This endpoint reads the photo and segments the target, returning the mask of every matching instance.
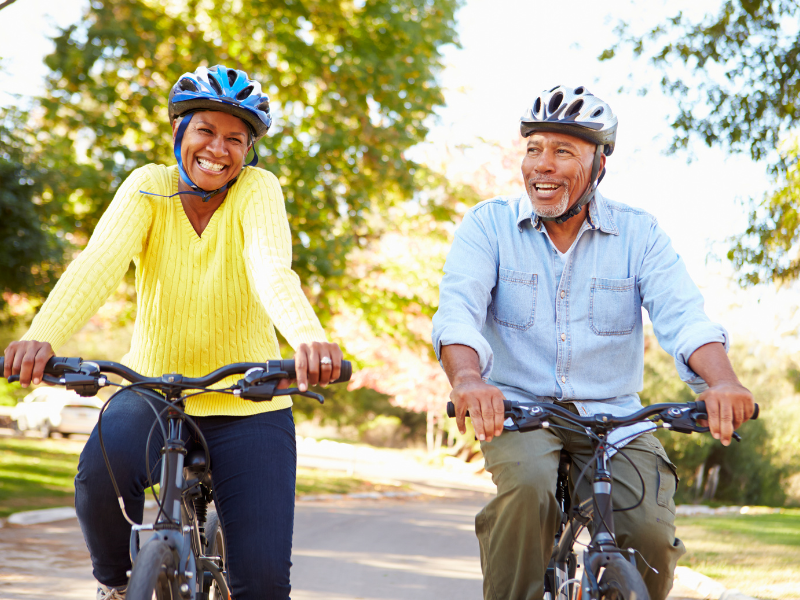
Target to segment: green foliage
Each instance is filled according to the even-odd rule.
[[[797,211],[800,207],[800,139],[794,139],[784,154],[784,161],[788,167],[782,182],[776,190],[766,195],[759,205],[751,209],[748,226],[745,232],[730,239],[731,247],[726,256],[734,264],[740,284],[744,286],[768,282],[785,283],[796,279],[800,273],[800,256],[797,252],[797,245],[800,240],[800,215]]]
[[[51,71],[42,105],[44,112],[42,135],[50,161],[80,165],[81,169],[66,171],[60,193],[71,196],[71,205],[81,216],[79,230],[89,234],[110,200],[116,187],[133,168],[149,162],[174,163],[167,111],[167,92],[184,72],[218,64],[244,69],[269,92],[275,120],[269,136],[259,144],[260,164],[277,175],[283,188],[294,239],[294,267],[313,295],[322,319],[337,298],[358,304],[358,288],[346,282],[347,257],[352,248],[363,247],[393,225],[375,217],[414,197],[419,166],[403,156],[405,151],[426,137],[427,120],[444,101],[436,75],[441,66],[441,46],[455,42],[454,15],[459,0],[374,0],[362,4],[343,0],[284,1],[268,0],[178,0],[169,4],[154,0],[110,0],[92,3],[81,22],[67,28],[55,39],[56,51],[45,59]],[[450,210],[430,210],[438,218],[450,218]],[[400,297],[401,307],[410,301]]]
[[[312,400],[298,397],[293,406],[293,412],[305,419],[315,419],[323,424],[330,423],[342,427],[353,427],[361,432],[366,431],[377,417],[396,419],[405,437],[411,439],[424,437],[426,422],[424,413],[413,412],[390,403],[390,396],[365,387],[349,391],[344,385],[334,385],[321,389],[317,388],[313,389],[324,396],[326,402],[322,406]]]
[[[624,21],[617,29],[621,41],[602,53],[599,60],[611,60],[624,47],[630,48],[635,56],[644,57],[663,74],[660,87],[677,101],[678,113],[671,124],[674,131],[673,149],[687,148],[691,139],[697,136],[710,146],[723,145],[734,151],[748,151],[755,161],[769,157],[788,129],[797,125],[800,118],[800,35],[800,5],[794,0],[724,0],[717,14],[707,15],[698,22],[691,22],[680,12],[642,35],[632,35]]]
[[[58,235],[55,225],[58,220],[56,213],[58,207],[47,200],[53,197],[47,188],[48,173],[38,165],[38,157],[31,140],[31,133],[25,125],[28,115],[15,109],[0,110],[0,241],[0,266],[0,292],[24,293],[34,298],[42,298],[50,291],[58,276],[65,243]],[[0,294],[0,310],[6,302]]]
[[[730,353],[730,358],[742,383],[751,390],[762,409],[759,419],[745,424],[739,429],[744,441],[725,447],[708,434],[682,434],[661,430],[656,433],[678,471],[681,482],[676,497],[677,503],[690,503],[699,499],[696,489],[698,468],[703,465],[705,474],[714,466],[720,466],[719,483],[714,500],[737,504],[756,504],[779,506],[784,503],[786,482],[791,475],[800,471],[800,453],[794,443],[796,424],[800,418],[800,411],[793,408],[795,401],[787,376],[788,370],[784,360],[764,349],[757,351],[742,347],[733,347]],[[685,402],[695,400],[695,395],[677,376],[672,358],[658,346],[654,338],[649,335],[645,363],[644,388],[640,395],[644,405],[663,402]]]
[[[616,28],[621,40],[600,55],[600,60],[611,60],[624,48],[629,48],[635,56],[646,58],[663,75],[660,84],[663,91],[674,98],[678,111],[671,123],[674,134],[670,150],[687,149],[692,139],[699,139],[709,146],[719,146],[735,152],[747,152],[755,160],[768,159],[778,187],[759,200],[751,200],[749,223],[745,232],[732,238],[727,257],[736,267],[740,284],[746,286],[773,281],[779,283],[796,279],[800,273],[800,261],[797,257],[797,244],[800,240],[797,209],[800,198],[800,179],[798,175],[798,148],[796,139],[785,152],[775,152],[800,122],[800,4],[795,0],[727,0],[722,2],[718,13],[705,16],[700,22],[690,22],[681,12],[642,35],[632,35],[624,21]]]

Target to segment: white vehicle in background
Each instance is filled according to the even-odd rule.
[[[23,433],[28,430],[38,430],[45,439],[56,431],[66,437],[71,434],[90,434],[97,422],[104,401],[96,397],[82,397],[74,392],[55,387],[40,387],[29,394],[13,408],[11,418],[15,423],[17,430]]]

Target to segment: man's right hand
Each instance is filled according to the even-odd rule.
[[[22,387],[28,387],[29,383],[37,384],[41,382],[47,362],[54,354],[51,346],[48,342],[28,341],[16,341],[9,344],[4,353],[4,370],[3,375],[7,380],[10,375],[19,375]]]
[[[491,441],[493,437],[501,435],[503,431],[504,414],[503,397],[501,390],[478,379],[459,382],[450,393],[450,398],[455,407],[457,427],[462,434],[466,433],[465,417],[466,411],[469,411],[476,437],[482,441]]]

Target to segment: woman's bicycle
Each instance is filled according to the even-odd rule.
[[[153,524],[137,524],[129,518],[102,443],[102,414],[108,404],[102,408],[98,425],[98,433],[105,461],[123,514],[132,525],[130,549],[133,564],[126,595],[126,600],[229,600],[230,596],[226,579],[226,554],[224,533],[215,510],[208,508],[214,496],[208,447],[200,431],[182,408],[189,391],[210,391],[228,393],[256,402],[268,401],[277,396],[292,395],[311,397],[322,403],[324,398],[316,393],[295,388],[277,389],[281,379],[295,379],[294,360],[275,360],[264,363],[236,363],[222,367],[203,377],[190,378],[177,374],[167,374],[160,377],[145,377],[121,364],[109,361],[86,361],[79,358],[52,357],[45,368],[44,382],[62,386],[83,396],[95,396],[100,389],[111,385],[140,391],[159,415],[152,428],[161,427],[165,441],[161,461],[160,488],[156,500],[158,512]],[[187,453],[184,432],[187,427],[193,429],[200,441],[200,447]],[[210,387],[225,378],[243,374],[236,384],[223,389]],[[349,361],[342,361],[341,374],[335,383],[349,381],[352,371]],[[112,374],[122,377],[129,385],[112,384],[107,376]],[[5,360],[0,356],[0,373]],[[12,376],[10,382],[19,378]]]
[[[575,490],[588,469],[592,471],[592,496],[579,503],[575,502],[569,490],[570,456],[562,449],[555,494],[563,515],[559,522],[550,561],[545,575],[544,600],[650,600],[647,588],[636,566],[635,549],[617,547],[613,516],[611,463],[607,451],[611,449],[624,455],[624,450],[608,441],[609,434],[616,429],[638,423],[651,422],[654,430],[661,428],[683,433],[708,432],[710,428],[698,425],[698,421],[708,418],[704,401],[654,404],[623,418],[606,414],[582,417],[557,404],[543,403],[522,404],[505,400],[505,417],[513,423],[504,427],[508,431],[524,432],[561,426],[553,421],[553,416],[577,426],[591,439],[594,455],[573,485]],[[591,531],[591,541],[583,553],[583,575],[576,579],[577,555],[574,547],[581,532],[588,525]],[[455,417],[455,406],[448,401],[447,413],[450,418]],[[756,405],[751,419],[756,419],[760,408]],[[741,437],[734,431],[733,438],[740,442]]]

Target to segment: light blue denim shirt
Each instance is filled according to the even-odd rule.
[[[689,276],[683,262],[653,216],[644,211],[604,199],[598,192],[590,203],[588,217],[570,250],[562,256],[552,244],[540,219],[533,213],[530,199],[524,191],[519,195],[498,197],[482,202],[468,211],[457,231],[445,264],[438,311],[434,317],[432,340],[439,359],[442,345],[462,344],[477,351],[484,380],[500,389],[507,399],[521,401],[572,401],[584,416],[602,413],[626,415],[642,407],[637,393],[643,388],[644,350],[642,306],[648,311],[659,344],[674,357],[679,376],[697,393],[708,387],[688,365],[688,359],[698,347],[714,341],[729,346],[726,329],[708,319],[703,308],[703,298]]]

